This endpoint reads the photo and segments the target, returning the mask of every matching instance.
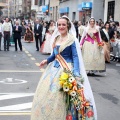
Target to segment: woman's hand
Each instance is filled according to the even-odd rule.
[[[83,46],[81,44],[80,46],[81,50]]]
[[[41,68],[45,65],[47,64],[47,60],[43,60],[40,64],[40,68]]]

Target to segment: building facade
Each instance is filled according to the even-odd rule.
[[[9,17],[14,18],[19,17],[17,18],[21,17],[22,9],[22,0],[10,0],[9,3]]]
[[[60,10],[59,8],[60,12],[60,16],[65,15],[67,15],[72,21],[77,20],[77,21],[80,20],[84,23],[91,17],[93,5],[93,1],[91,0],[60,0]]]
[[[80,20],[84,23],[89,20],[90,17],[94,17],[96,20],[103,19],[104,19],[104,0],[60,0],[60,16],[65,15],[67,15],[72,21],[76,20]]]
[[[37,14],[39,14],[39,1],[37,0],[31,0],[31,17],[32,19],[36,19],[37,18]]]
[[[104,4],[105,0],[93,0],[93,5],[92,12],[92,16],[97,20],[102,19],[104,22],[104,11],[105,5]]]
[[[55,20],[56,22],[59,17],[59,0],[50,0],[49,13],[50,19],[54,20],[54,22]]]
[[[22,10],[21,17],[26,19],[27,18],[31,18],[31,0],[22,0],[22,4],[23,2],[22,6]]]
[[[119,21],[120,23],[120,13],[119,15],[120,11],[120,0],[105,0],[105,4],[104,15],[104,21],[107,21],[109,19],[109,15],[110,17],[111,15],[114,20],[115,21]]]
[[[8,16],[8,0],[0,0],[0,18],[5,17],[3,16]]]
[[[48,14],[49,8],[49,0],[31,0],[31,17],[34,19],[38,19],[43,20],[47,19],[48,15],[47,12]]]
[[[2,9],[7,6],[7,0],[0,0],[0,9]]]
[[[115,21],[119,21],[120,23],[120,14],[119,16],[120,10],[120,0],[60,0],[60,16],[64,15],[64,14],[68,16],[71,20],[80,20],[84,22],[88,20],[90,17],[94,17],[97,20],[102,19],[105,23],[109,18],[109,16],[112,16],[114,20]]]

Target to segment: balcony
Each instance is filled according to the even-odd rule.
[[[0,0],[0,9],[1,9],[7,6],[7,4],[6,0]]]

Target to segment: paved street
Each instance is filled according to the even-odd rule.
[[[30,114],[32,102],[35,90],[39,81],[41,75],[45,68],[41,69],[39,67],[39,62],[44,59],[48,57],[48,55],[43,55],[39,52],[36,51],[35,47],[35,43],[27,43],[23,41],[22,40],[23,46],[23,50],[22,52],[18,51],[16,53],[14,50],[14,46],[10,46],[10,50],[9,52],[5,51],[3,51],[3,47],[1,52],[0,50],[0,120],[30,120]],[[97,108],[98,116],[98,120],[119,120],[120,108],[120,65],[119,63],[111,62],[111,63],[106,65],[107,71],[106,73],[98,74],[97,75],[93,77],[89,77],[90,82],[91,84],[95,99]]]

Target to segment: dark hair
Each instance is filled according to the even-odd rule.
[[[90,18],[89,20],[89,24],[91,20],[94,20],[95,23],[95,18]]]
[[[116,26],[119,26],[119,22],[117,21],[115,22]]]
[[[120,32],[118,30],[117,33],[117,38],[120,38]]]
[[[67,18],[63,16],[64,17],[59,18],[61,19],[65,19],[67,22],[68,28],[68,32],[71,28],[71,24],[68,18]]]
[[[107,21],[104,26],[106,29],[106,26],[108,23],[110,28],[110,22]]]
[[[78,25],[78,21],[75,21],[74,24],[76,27]]]

